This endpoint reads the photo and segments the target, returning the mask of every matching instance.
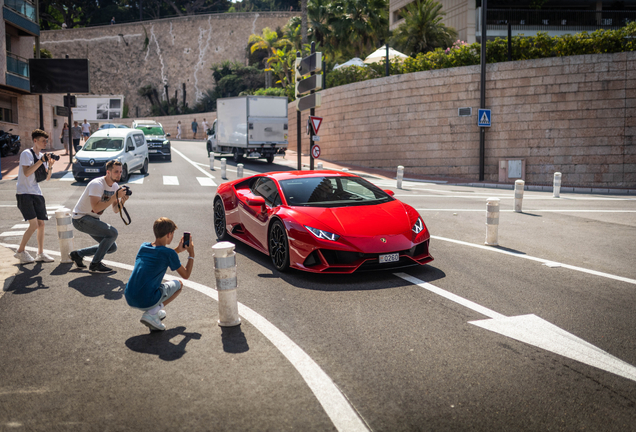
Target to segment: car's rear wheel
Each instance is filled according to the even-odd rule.
[[[207,150],[208,158],[210,157],[211,149],[211,145],[208,141],[207,144]]]
[[[214,212],[213,216],[214,222],[214,229],[218,240],[223,241],[228,239],[229,237],[227,233],[226,224],[225,211],[223,203],[221,199],[217,198],[214,203]]]
[[[280,221],[276,220],[271,224],[269,235],[269,251],[272,262],[276,269],[281,272],[284,272],[288,270],[290,265],[289,258],[289,243],[285,228]]]
[[[234,147],[233,156],[233,161],[237,163],[241,162],[243,159],[243,154],[239,149],[235,148]]]
[[[274,159],[274,155],[270,155],[266,157],[267,163],[271,164],[272,162],[273,164]]]
[[[148,163],[149,165],[148,159],[145,159],[144,162],[143,166],[141,170],[141,174],[145,175],[148,174]]]

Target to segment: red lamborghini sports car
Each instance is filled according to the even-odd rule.
[[[331,171],[293,171],[260,174],[219,185],[214,201],[214,229],[219,240],[228,240],[231,236],[270,256],[276,269],[284,271],[291,267],[300,270],[319,273],[351,273],[357,270],[390,269],[410,265],[425,264],[433,260],[429,252],[430,235],[424,222],[416,210],[394,198],[392,191],[384,191],[359,176]]]

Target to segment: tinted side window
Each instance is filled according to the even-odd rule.
[[[135,147],[131,138],[129,136],[126,141],[126,146],[128,147],[132,146],[133,148]]]
[[[263,177],[258,180],[253,186],[252,191],[255,195],[259,195],[265,198],[266,203],[271,207],[274,207],[281,204],[281,202],[276,185],[274,181],[268,178]]]
[[[143,135],[141,135],[137,134],[133,136],[136,143],[137,147],[143,146],[144,142],[144,138]]]

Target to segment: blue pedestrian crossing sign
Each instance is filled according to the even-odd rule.
[[[478,112],[478,126],[481,127],[491,127],[491,110],[489,109],[479,109]]]

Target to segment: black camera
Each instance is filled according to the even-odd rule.
[[[60,156],[52,153],[47,153],[49,154],[44,154],[42,158],[43,162],[48,162],[50,158],[56,161],[60,160]]]
[[[122,186],[121,188],[125,190],[125,194],[128,196],[132,195],[132,190],[127,186]]]

